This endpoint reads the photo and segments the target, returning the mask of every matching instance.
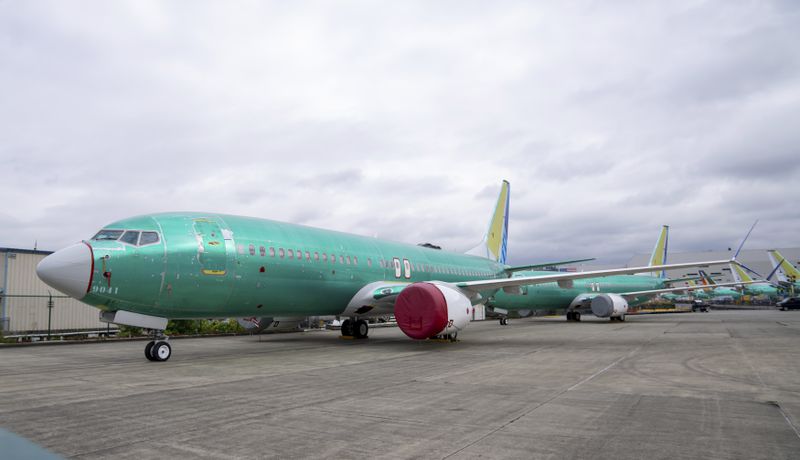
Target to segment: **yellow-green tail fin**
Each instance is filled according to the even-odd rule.
[[[730,266],[732,276],[735,282],[748,282],[753,281],[752,277],[740,266],[737,264],[731,263]]]
[[[668,225],[663,225],[660,233],[652,253],[648,266],[663,265],[667,263],[669,227]],[[663,270],[656,275],[662,278],[666,278],[666,271]],[[653,272],[654,276],[657,272]]]
[[[508,181],[503,180],[499,196],[486,234],[482,242],[476,247],[466,253],[483,257],[505,264],[507,256],[508,223],[510,200],[510,185]]]
[[[800,271],[789,262],[776,250],[769,250],[768,254],[774,268],[775,267],[779,267],[778,274],[780,281],[786,281],[797,282],[800,278]]]

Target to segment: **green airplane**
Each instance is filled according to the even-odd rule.
[[[500,291],[513,291],[532,285],[639,272],[727,264],[729,260],[627,268],[575,273],[552,273],[512,277],[515,268],[506,265],[510,185],[504,180],[485,238],[477,247],[464,254],[258,218],[209,213],[186,212],[153,214],[128,218],[109,224],[90,239],[59,250],[43,259],[37,267],[37,274],[47,285],[100,310],[103,321],[153,330],[154,339],[145,346],[145,356],[152,361],[166,361],[172,353],[168,338],[163,333],[169,319],[222,318],[263,318],[266,325],[275,317],[336,316],[343,318],[341,332],[344,337],[367,338],[369,316],[395,315],[399,328],[411,339],[443,337],[453,340],[468,324],[476,306]]]
[[[776,250],[768,250],[768,256],[774,268],[773,273],[777,276],[779,284],[789,295],[794,296],[796,292],[800,292],[800,271],[789,262]],[[772,274],[766,278],[769,280],[771,278]]]
[[[729,264],[734,281],[743,283],[752,282],[743,286],[743,293],[752,296],[764,296],[773,300],[781,296],[778,291],[778,288],[767,282],[759,282],[751,277],[744,268],[737,264]]]
[[[721,284],[714,281],[712,277],[702,270],[699,270],[699,273],[705,286],[711,288],[706,292],[710,298],[720,298],[729,297],[735,300],[740,299],[742,294],[739,291],[725,287]]]
[[[523,286],[521,291],[522,295],[500,291],[486,303],[490,310],[501,315],[500,325],[508,325],[508,312],[515,311],[522,316],[527,316],[532,310],[551,309],[565,309],[567,321],[581,321],[581,310],[591,310],[595,316],[615,321],[624,321],[629,307],[641,304],[660,294],[669,295],[673,292],[701,289],[703,287],[671,287],[673,283],[686,279],[667,279],[665,270],[656,270],[648,274],[608,276],[578,280]],[[665,264],[668,250],[669,226],[663,225],[650,258],[648,266],[653,267]],[[553,272],[533,271],[520,271],[513,275],[521,277],[539,276]]]

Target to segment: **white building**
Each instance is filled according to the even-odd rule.
[[[36,264],[51,252],[43,251],[7,248],[0,248],[0,314],[0,330],[6,335],[24,333],[47,333],[49,323],[51,331],[64,331],[106,330],[108,325],[99,321],[99,310],[68,297],[43,283],[36,274]],[[52,297],[52,309],[48,308],[48,302]]]

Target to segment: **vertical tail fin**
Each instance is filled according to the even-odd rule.
[[[504,180],[502,184],[500,192],[487,232],[482,241],[479,245],[467,252],[469,254],[487,258],[503,264],[506,264],[507,252],[508,223],[510,200],[510,185],[508,181]]]
[[[710,276],[703,270],[699,270],[699,273],[702,278],[704,284],[709,286],[713,286],[717,284],[716,283],[711,276]]]
[[[733,263],[729,264],[731,272],[734,282],[740,283],[743,282],[748,282],[753,281],[752,277],[742,268],[737,264]]]
[[[667,263],[668,244],[669,226],[667,225],[663,225],[660,233],[652,253],[648,266],[663,265]],[[653,275],[662,278],[666,278],[666,271],[664,269],[659,273],[653,272]]]
[[[779,268],[776,272],[780,281],[790,281],[795,282],[800,279],[800,271],[790,263],[776,250],[768,250],[769,257],[774,267]]]

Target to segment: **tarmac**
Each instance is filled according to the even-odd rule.
[[[172,340],[173,356],[168,362],[148,362],[143,355],[144,342],[116,342],[55,346],[0,347],[0,426],[66,458],[417,458],[464,459],[468,458],[717,459],[800,459],[800,311],[715,311],[708,313],[640,315],[621,323],[585,316],[579,324],[553,318],[517,319],[502,327],[496,321],[472,322],[456,342],[411,341],[396,328],[373,328],[368,340],[343,340],[336,331]]]

